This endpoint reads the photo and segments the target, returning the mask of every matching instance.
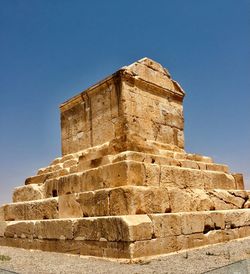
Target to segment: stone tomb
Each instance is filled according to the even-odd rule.
[[[244,189],[242,174],[231,174],[227,165],[217,164],[209,157],[184,152],[184,135],[183,100],[185,93],[179,84],[172,79],[168,71],[159,64],[147,58],[143,58],[129,66],[125,67],[61,105],[62,156],[56,159],[47,167],[39,169],[36,175],[26,179],[25,185],[14,189],[12,203],[3,205],[0,209],[0,244],[9,246],[103,257],[131,259],[167,253],[185,249],[228,241],[234,239],[250,236],[250,208],[249,192]]]

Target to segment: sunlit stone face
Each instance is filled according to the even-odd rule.
[[[62,149],[63,155],[79,151],[84,149],[102,144],[125,136],[128,140],[131,135],[139,137],[143,140],[158,142],[184,148],[184,138],[183,129],[184,125],[182,101],[184,96],[184,93],[176,82],[171,79],[168,73],[164,68],[148,59],[144,59],[123,69],[65,103],[61,107]]]

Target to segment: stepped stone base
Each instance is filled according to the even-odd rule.
[[[0,244],[9,246],[43,250],[102,257],[115,258],[132,259],[156,255],[212,244],[228,241],[239,238],[250,236],[250,210],[223,210],[219,211],[157,214],[121,216],[113,217],[94,217],[54,220],[30,221],[22,221],[0,222]]]
[[[61,106],[62,146],[63,156],[55,159],[49,166],[39,169],[36,175],[26,179],[24,186],[15,188],[13,195],[13,202],[0,207],[0,245],[5,245],[26,248],[102,257],[130,259],[167,253],[190,248],[217,243],[250,236],[250,192],[245,190],[242,174],[231,174],[227,165],[214,163],[211,157],[187,153],[184,149],[184,122],[182,104],[184,92],[177,82],[172,79],[166,69],[152,60],[145,58],[124,68],[81,94],[74,97]]]

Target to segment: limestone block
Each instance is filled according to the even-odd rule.
[[[131,259],[131,255],[130,248],[131,243],[129,242],[118,242],[98,241],[76,241],[79,242],[81,246],[81,249],[80,253],[81,255],[90,256],[113,258]]]
[[[82,175],[82,189],[87,191],[90,190],[94,190],[102,188],[116,187],[126,185],[140,185],[144,184],[145,178],[145,169],[143,164],[131,161],[125,161],[119,162],[114,164],[106,165],[99,168],[93,169],[87,172]]]
[[[103,156],[96,158],[93,157],[92,159],[88,160],[83,159],[86,157],[80,157],[79,160],[79,164],[77,166],[77,170],[80,171],[84,171],[89,169],[98,167],[104,165],[110,164],[111,163],[112,155],[105,155],[107,156]]]
[[[60,162],[64,163],[65,162],[69,160],[71,160],[75,159],[75,154],[66,154],[68,155],[64,155],[61,159]]]
[[[184,149],[185,145],[185,143],[184,132],[179,130],[178,132],[177,130],[177,146],[182,149]]]
[[[18,202],[36,200],[45,198],[44,194],[44,190],[42,185],[32,184],[30,185],[28,185],[20,187],[15,188],[14,190],[12,200],[13,198],[13,202]]]
[[[207,164],[202,162],[197,162],[198,168],[201,170],[206,170],[207,168]]]
[[[128,187],[123,187],[111,189],[109,195],[109,199],[110,215],[119,215],[140,214],[156,213],[169,212],[170,210],[169,196],[167,189],[162,189],[154,187],[144,187],[126,186]]]
[[[105,239],[108,241],[134,241],[138,240],[151,239],[153,230],[150,218],[146,215],[129,215],[131,216],[109,217],[93,217],[78,219],[74,227],[74,236],[76,240],[96,240]]]
[[[129,164],[126,162],[121,162],[115,164],[107,165],[87,171],[82,174],[82,179],[81,177],[82,185],[82,189],[87,191],[92,190],[100,189],[101,188],[114,187],[122,185],[126,185],[128,182],[128,172]],[[132,175],[131,180],[133,180],[134,175],[130,174]]]
[[[143,185],[152,186],[159,186],[160,184],[160,167],[158,165],[154,164],[146,164],[146,163],[144,164],[145,168],[145,176],[144,180]],[[130,174],[129,175],[130,177]]]
[[[229,190],[228,193],[236,197],[238,197],[244,199],[246,201],[248,200],[249,196],[248,192],[244,190],[239,190],[235,189],[237,190]]]
[[[224,232],[223,239],[224,242],[232,240],[239,238],[239,232],[238,228],[234,229],[227,229],[222,232]]]
[[[34,233],[38,239],[57,239],[62,240],[69,239],[73,239],[73,226],[74,222],[71,220],[67,219],[64,220],[51,220],[37,221],[35,222]]]
[[[59,178],[58,181],[57,185],[58,195],[62,195],[67,194],[76,193],[81,191],[81,174],[79,173],[74,173],[76,174],[72,174],[65,176]]]
[[[244,227],[240,227],[238,228],[239,236],[240,238],[247,237],[249,237],[250,235],[250,226],[242,226]]]
[[[57,178],[55,177],[63,176],[69,174],[69,169],[67,168],[63,168],[58,170],[54,170],[54,172],[52,166],[49,172],[47,172],[47,171],[41,174],[27,178],[25,181],[25,185],[34,184],[42,184],[46,182],[48,180],[52,178]]]
[[[47,219],[51,219],[58,218],[58,203],[56,198],[52,198],[48,199],[29,202],[12,203],[12,204],[5,205],[4,209],[5,219],[6,221],[21,220],[30,220]]]
[[[6,228],[7,226],[7,222],[3,221],[0,221],[0,237],[4,237]]]
[[[249,200],[245,202],[244,207],[245,208],[250,208],[250,200]]]
[[[99,159],[109,154],[110,152],[110,142],[106,142],[101,145],[100,145],[93,147],[87,149],[80,152],[79,153],[79,167],[86,162],[94,160]]]
[[[205,225],[205,216],[204,214],[194,213],[181,213],[181,230],[184,235],[196,233],[203,233]]]
[[[208,194],[207,192],[202,189],[193,189],[191,190],[192,202],[193,208],[197,210],[198,211],[206,211],[214,209],[214,203],[211,198]]]
[[[177,236],[168,236],[170,237],[163,238],[159,238],[148,240],[141,241],[137,241],[131,244],[130,249],[131,247],[131,253],[133,257],[134,258],[150,256],[160,254],[168,253],[177,251],[181,249],[181,245],[180,244],[177,240]]]
[[[63,155],[70,153],[75,152],[94,146],[99,145],[110,140],[115,137],[115,126],[112,122],[112,118],[115,118],[114,114],[118,115],[117,101],[117,93],[119,92],[115,86],[111,84],[107,89],[107,85],[97,85],[92,88],[91,91],[87,91],[76,97],[73,104],[65,104],[61,108],[62,139],[62,145]],[[109,80],[113,82],[113,79]]]
[[[68,168],[73,166],[77,164],[78,162],[78,160],[74,159],[70,159],[72,160],[68,160],[63,163],[63,168]]]
[[[148,58],[142,58],[142,59],[138,61],[138,63],[143,64],[143,65],[148,67],[155,71],[157,71],[164,74],[165,75],[170,78],[171,78],[169,73],[167,69],[162,66],[162,65]]]
[[[165,238],[171,236],[176,236],[181,234],[182,233],[181,228],[181,215],[177,213],[175,214],[155,214],[149,215],[150,218],[152,222],[153,227],[154,235],[157,238]]]
[[[169,193],[170,203],[171,212],[179,212],[200,211],[205,211],[212,210],[216,207],[214,207],[214,203],[211,198],[205,190],[201,189],[191,189],[171,188],[167,188]],[[180,201],[186,201],[181,203]]]
[[[34,184],[43,184],[49,176],[48,174],[43,174],[39,175],[30,177],[25,180],[25,185]]]
[[[20,238],[26,239],[25,238],[33,239],[33,237],[35,237],[34,229],[35,223],[34,225],[34,221],[11,221],[13,222],[8,222],[8,223],[5,229],[5,237],[15,238],[19,237]]]
[[[144,159],[148,156],[149,158],[149,155],[141,152],[133,151],[126,151],[113,155],[112,163],[121,162],[121,161],[130,160],[140,162],[147,161]]]
[[[195,154],[187,153],[189,154],[185,154],[185,158],[189,160],[190,160],[206,163],[213,163],[213,161],[211,157],[204,156],[199,154]],[[178,159],[179,155],[180,154],[175,154],[175,158],[176,156]]]
[[[161,70],[161,72],[158,71],[150,68],[149,70],[149,67],[139,63],[135,63],[130,66],[127,67],[129,71],[136,75],[142,79],[146,81],[157,85],[167,89],[174,90],[175,90],[175,87],[173,83],[169,77],[164,73],[163,75],[162,71],[164,70]]]
[[[57,197],[58,195],[58,188],[59,178],[53,178],[55,179],[50,179],[45,182],[44,185],[44,192],[45,198],[52,197]],[[64,180],[65,179],[62,179],[66,177],[62,177],[61,179],[60,177],[60,180]]]
[[[169,194],[170,204],[171,212],[186,212],[194,210],[196,210],[195,208],[195,204],[193,203],[192,194],[189,192],[179,188],[168,188]],[[180,201],[185,201],[181,203],[180,202]]]
[[[125,239],[127,239],[127,241],[140,241],[153,238],[152,237],[153,232],[153,228],[151,220],[147,215],[128,215],[126,216],[122,216],[122,221],[125,225],[126,223],[127,230],[125,230]]]
[[[0,209],[0,221],[5,221],[5,215],[4,206],[1,206]]]
[[[61,252],[73,254],[80,254],[80,243],[69,240],[66,241],[52,240],[29,239],[15,238],[0,238],[0,245],[5,245],[15,247],[21,247],[25,249],[40,250],[54,252]]]
[[[74,165],[70,167],[69,170],[70,175],[71,173],[75,173],[79,172],[78,165]]]
[[[213,230],[225,229],[225,223],[224,212],[222,211],[211,211],[205,214],[204,229],[204,233],[208,233]]]
[[[180,160],[181,166],[181,167],[195,169],[199,169],[198,163],[194,161],[186,160],[182,160],[181,162]]]
[[[53,179],[47,180],[44,187],[45,189],[45,196],[48,197],[67,194],[100,189],[105,188],[121,186],[126,185],[147,185],[158,184],[157,180],[157,176],[159,176],[159,168],[156,166],[145,169],[144,164],[132,161],[124,161],[112,164],[106,165],[81,172]]]
[[[239,173],[235,173],[231,175],[234,177],[236,186],[236,189],[243,190],[244,190],[244,182],[243,175]]]
[[[207,242],[207,244],[214,244],[222,242],[226,241],[225,240],[225,234],[224,230],[212,230],[208,232],[209,233],[204,234],[204,236]]]
[[[209,191],[209,194],[214,203],[215,209],[227,209],[238,208],[242,208],[245,201],[244,198],[240,197],[241,196],[236,196],[227,191],[219,189],[217,189],[215,190]]]
[[[160,170],[156,168],[158,167],[153,167],[151,170],[150,168],[145,170],[145,166],[143,164],[132,161],[126,161],[128,165],[128,169],[127,174],[128,181],[127,185],[152,185],[156,184],[159,185],[159,183],[157,183],[157,178],[158,174],[156,173]],[[151,181],[148,180],[152,180],[152,184]]]
[[[52,175],[48,178],[54,178],[67,175],[69,174],[69,170],[71,169],[68,168],[64,168],[59,170],[50,174]]]
[[[90,218],[85,218],[77,220],[74,226],[74,232],[73,230],[74,239],[77,240],[97,240],[99,241],[101,237],[101,233],[98,230],[97,218],[93,217],[88,217]]]
[[[207,239],[203,233],[196,233],[188,235],[183,235],[177,236],[177,240],[178,246],[182,249],[194,248],[202,246],[207,245]]]
[[[26,215],[25,212],[25,205],[22,203],[15,203],[17,204],[13,204],[5,205],[4,208],[4,212],[5,220],[8,221],[21,220],[25,220]]]
[[[37,173],[37,177],[39,175],[45,175],[49,173],[52,173],[53,171],[53,166],[49,165],[49,166],[39,169]]]
[[[193,160],[188,158],[188,156],[190,154],[188,154],[181,152],[175,152],[173,155],[174,159],[180,160],[184,160],[188,159],[189,160]]]
[[[215,189],[213,188],[229,190],[235,189],[235,182],[234,178],[231,174],[227,174],[223,172],[209,171],[212,173],[208,174],[211,176],[212,180],[205,183],[205,189]],[[208,170],[207,172],[209,172]]]
[[[248,209],[240,209],[242,210],[226,211],[225,214],[225,221],[227,229],[229,227],[233,228],[246,226],[250,226],[250,210]]]
[[[81,217],[83,216],[83,212],[79,203],[77,202],[76,197],[74,194],[69,194],[67,195],[63,195],[58,197],[59,219],[60,218],[74,218]]]
[[[229,170],[228,166],[220,164],[210,163],[212,164],[207,163],[207,170],[211,170],[216,171],[228,173],[229,171]]]
[[[167,187],[177,187],[182,188],[186,187],[193,188],[200,188],[211,189],[215,188],[230,189],[234,189],[235,185],[234,182],[234,178],[230,175],[224,173],[212,171],[198,170],[191,170],[188,168],[173,167],[165,166],[161,166],[161,180],[160,185]]]
[[[45,173],[46,173],[46,168],[41,168],[39,169],[38,170],[37,175],[41,175]]]
[[[79,172],[79,187],[81,190],[82,191],[86,191],[99,189],[103,188],[103,176],[105,176],[102,168],[95,168],[86,171],[80,174]]]
[[[35,238],[42,239],[73,239],[73,222],[70,220],[46,220],[44,221],[19,221],[9,222],[5,230],[5,236],[8,237],[31,238],[31,239]]]
[[[91,191],[85,192],[79,194],[77,201],[79,204],[81,208],[82,215],[80,216],[87,216],[85,217],[94,216],[105,216],[109,215],[109,191],[107,190],[100,190],[95,192]],[[111,214],[114,215],[116,214]]]
[[[62,159],[62,157],[59,157],[55,159],[51,162],[50,166],[51,165],[55,165],[61,163]]]

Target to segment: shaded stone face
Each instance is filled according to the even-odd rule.
[[[61,105],[62,156],[53,160],[49,166],[39,169],[36,175],[26,179],[24,186],[15,188],[13,195],[13,203],[0,206],[0,245],[5,245],[85,255],[129,259],[155,255],[206,245],[213,244],[250,236],[250,192],[245,190],[243,176],[237,173],[231,174],[227,165],[214,163],[211,157],[188,153],[184,149],[184,135],[183,102],[184,92],[161,65],[146,57],[124,68]]]
[[[145,58],[127,67],[126,67],[99,83],[68,101],[61,106],[62,151],[63,155],[80,151],[81,150],[115,140],[124,142],[124,138],[128,140],[135,136],[141,139],[141,142],[152,141],[159,143],[169,144],[177,147],[184,148],[184,136],[183,129],[184,125],[182,101],[185,94],[180,87],[175,81],[171,79],[167,71],[160,65],[146,58]]]

